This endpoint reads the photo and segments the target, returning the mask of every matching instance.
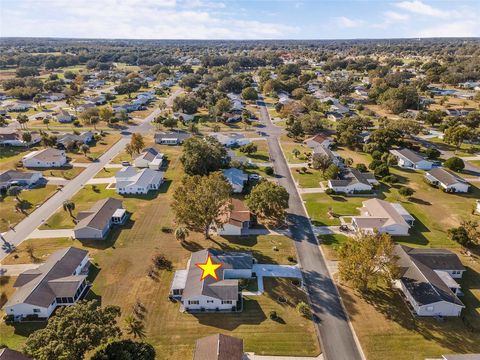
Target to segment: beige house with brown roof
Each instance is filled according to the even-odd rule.
[[[380,233],[386,233],[397,236],[405,236],[409,235],[409,229],[413,224],[415,219],[405,210],[401,204],[397,203],[392,203],[382,200],[374,198],[363,202],[363,207],[359,209],[361,216],[352,216],[352,225],[357,231],[365,233],[373,233],[377,231]]]
[[[224,223],[218,227],[217,232],[218,235],[223,235],[227,236],[232,235],[245,235],[250,227],[251,223],[251,213],[249,209],[245,206],[241,200],[235,199],[231,199],[231,205],[232,207],[226,216],[226,219],[222,219]]]
[[[221,334],[217,334],[209,336],[197,340],[196,343],[194,353],[193,360],[242,360],[244,355],[243,340],[233,337]]]

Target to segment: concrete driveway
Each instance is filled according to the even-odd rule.
[[[36,229],[28,236],[29,239],[33,239],[54,238],[69,238],[74,236],[74,232],[73,229],[62,229],[46,230],[42,230]]]
[[[274,277],[293,278],[297,278],[301,279],[302,275],[301,271],[298,266],[294,265],[283,265],[261,264],[254,264],[252,270],[252,271],[256,273],[257,277]]]
[[[0,265],[0,276],[17,276],[24,272],[24,271],[38,268],[41,264],[35,264],[31,263],[33,264],[22,264],[4,265]]]

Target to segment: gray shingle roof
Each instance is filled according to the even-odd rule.
[[[445,169],[441,168],[434,168],[430,170],[426,173],[428,174],[436,179],[441,183],[447,186],[449,186],[458,183],[468,183],[463,179],[462,179],[451,172]]]
[[[80,220],[75,227],[75,230],[82,229],[80,228],[88,227],[100,230],[104,229],[105,227],[112,217],[116,210],[122,208],[123,203],[121,200],[112,198],[107,198],[98,201],[93,205],[89,211],[81,212],[77,215]]]
[[[244,355],[243,346],[243,340],[233,337],[221,334],[217,334],[206,337],[197,340],[195,347],[193,360],[242,360]]]
[[[232,280],[224,279],[224,270],[229,269],[251,269],[253,265],[253,258],[250,253],[230,252],[223,252],[213,249],[206,249],[192,253],[186,282],[182,297],[187,298],[203,295],[223,300],[237,300],[238,296],[238,280]],[[201,281],[202,270],[195,265],[199,263],[205,263],[210,253],[213,263],[222,263],[222,267],[217,270],[217,275],[220,281],[217,281],[210,276]]]
[[[432,269],[426,264],[421,261],[425,259],[413,249],[407,246],[397,245],[394,251],[395,255],[398,256],[398,265],[401,271],[400,280],[418,304],[422,305],[426,305],[442,301],[444,301],[462,306],[463,304],[444,282],[434,270],[441,270],[440,268],[436,269]],[[437,250],[440,251],[439,257],[443,257],[446,250]],[[443,270],[451,270],[448,267]],[[450,253],[454,256],[457,255]],[[431,253],[429,256],[433,256]]]
[[[55,252],[47,259],[47,261],[36,270],[27,272],[20,275],[14,285],[17,289],[5,306],[10,306],[23,303],[35,305],[43,307],[47,307],[52,303],[59,293],[63,294],[70,293],[73,280],[71,277],[75,270],[81,263],[88,253],[87,251],[73,247],[69,247]],[[85,279],[85,275],[75,276],[79,281]],[[67,278],[59,282],[58,279]]]

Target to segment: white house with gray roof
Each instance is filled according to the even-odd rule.
[[[89,261],[88,252],[84,250],[73,247],[68,248],[57,251],[50,255],[44,264],[41,265],[36,269],[27,270],[20,274],[13,285],[16,290],[4,307],[6,314],[13,317],[14,321],[19,321],[28,316],[36,316],[40,318],[49,318],[53,311],[59,306],[65,306],[72,305],[83,298],[88,291],[89,287],[86,279]]]
[[[121,200],[112,198],[105,198],[97,202],[87,211],[78,212],[77,218],[78,222],[74,229],[74,234],[75,238],[80,240],[89,239],[105,239],[112,226],[116,224],[122,225],[127,219],[127,212],[123,207],[123,203]]]
[[[358,170],[354,168],[349,168],[347,172],[343,175],[341,179],[334,179],[328,181],[328,187],[336,192],[350,194],[372,191],[373,186],[380,184],[372,173],[367,172],[363,173]]]
[[[120,194],[146,194],[151,190],[158,190],[163,182],[164,178],[164,172],[152,170],[148,168],[146,168],[139,170],[132,166],[128,166],[123,168],[115,174],[116,182],[116,192]]]
[[[468,182],[456,175],[450,171],[442,168],[434,168],[426,172],[425,179],[431,184],[438,187],[442,188],[445,192],[456,193],[465,193],[469,191],[469,186]]]
[[[251,278],[254,259],[250,253],[234,252],[223,252],[213,249],[206,249],[192,253],[191,257],[188,262],[186,270],[180,270],[176,271],[171,287],[170,293],[171,297],[181,302],[181,310],[190,311],[235,311],[241,309],[241,293],[239,288],[238,279],[245,278]],[[216,270],[218,281],[209,276],[201,281],[202,270],[196,264],[206,263],[207,259],[210,254],[213,263],[220,263],[223,265]]]
[[[243,170],[235,168],[231,168],[229,169],[223,170],[223,174],[232,187],[234,193],[239,193],[243,192],[244,187],[248,180],[248,174],[243,171]]]
[[[461,294],[460,286],[455,279],[461,279],[466,270],[456,254],[446,249],[416,249],[401,245],[395,245],[394,254],[398,257],[397,264],[400,270],[399,278],[395,281],[395,286],[401,290],[417,315],[422,316],[449,316],[458,317],[465,306],[458,298]]]
[[[386,233],[398,236],[408,236],[410,227],[413,225],[415,219],[405,210],[401,204],[397,203],[390,203],[386,201],[374,198],[363,202],[363,207],[359,209],[361,216],[352,216],[352,225],[357,231],[371,234],[377,231],[380,233]]]
[[[164,159],[164,154],[160,153],[153,147],[150,147],[143,150],[141,154],[140,154],[134,159],[134,163],[135,167],[140,168],[149,168],[153,170],[160,170]]]
[[[67,159],[64,150],[62,150],[51,148],[47,148],[45,149],[31,152],[23,157],[22,160],[23,166],[27,168],[43,168],[62,167],[67,163]]]
[[[416,169],[425,170],[430,170],[433,166],[433,162],[427,160],[422,157],[416,153],[406,148],[401,149],[396,149],[390,150],[390,153],[396,157],[398,166],[404,168]]]
[[[37,171],[31,172],[24,172],[13,170],[6,170],[4,171],[0,171],[0,189],[6,189],[12,186],[31,186],[38,182],[42,177],[42,173]]]

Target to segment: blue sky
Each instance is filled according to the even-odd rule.
[[[339,0],[0,0],[0,37],[21,36],[95,38],[191,39],[321,39],[434,37],[480,36],[480,0],[397,0],[393,1],[381,0],[374,1],[366,0],[345,1]]]

